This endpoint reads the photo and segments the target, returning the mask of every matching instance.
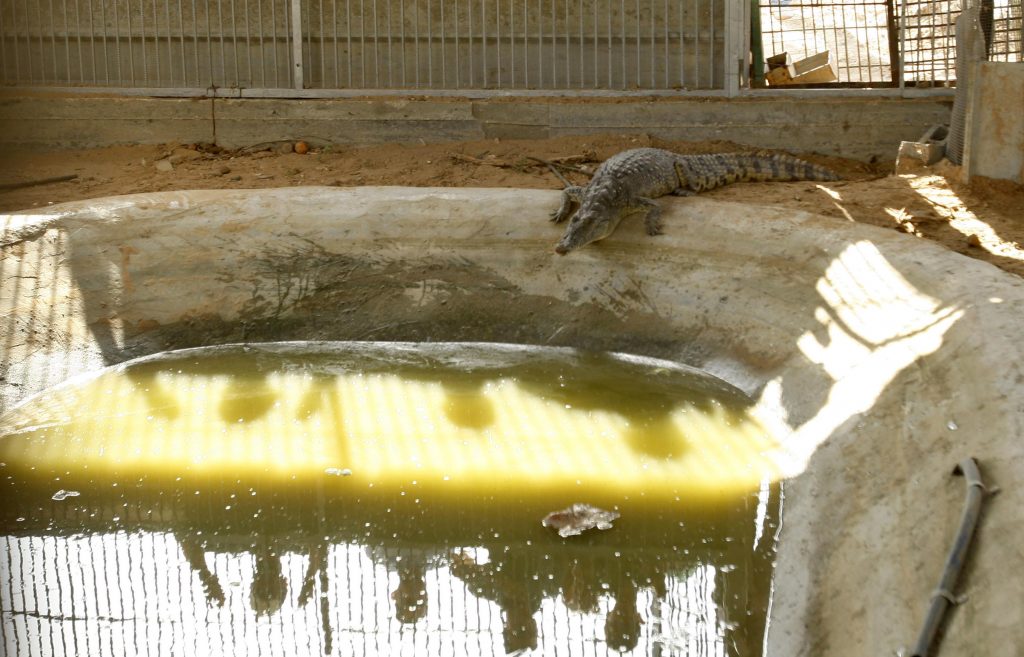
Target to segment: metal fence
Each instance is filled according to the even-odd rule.
[[[0,5],[0,71],[6,85],[180,88],[295,89],[714,89],[722,86],[724,0],[164,0],[1,0]]]
[[[905,0],[899,7],[905,30],[903,35],[904,79],[920,83],[952,81],[956,79],[956,57],[955,22],[963,7],[961,0]],[[989,59],[1000,61],[1022,61],[1022,3],[1018,0],[994,0],[980,3],[986,27]]]
[[[795,60],[828,50],[834,62],[839,83],[854,85],[884,85],[897,86],[901,82],[924,86],[955,81],[955,58],[954,24],[962,8],[962,0],[841,0],[833,3],[823,0],[770,0],[759,4],[765,56],[786,52]],[[991,20],[990,58],[1001,61],[1021,61],[1021,0],[989,0]]]
[[[729,0],[0,0],[0,82],[6,86],[118,88],[148,91],[207,93],[211,90],[243,90],[252,95],[290,95],[297,89],[345,92],[355,90],[605,90],[632,91],[723,90],[740,39],[727,35],[745,5]],[[896,86],[901,80],[914,84],[943,83],[954,78],[953,24],[962,0],[762,0],[759,7],[765,56],[787,51],[795,60],[829,49],[840,84]],[[992,57],[1008,61],[1021,60],[1021,0],[992,0]]]

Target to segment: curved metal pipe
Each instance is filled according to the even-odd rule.
[[[917,642],[909,657],[927,657],[929,650],[948,607],[957,602],[953,592],[967,553],[979,517],[985,489],[977,464],[973,458],[966,458],[957,465],[954,472],[964,476],[967,489],[964,509],[958,534],[947,558],[944,570],[938,587],[933,594],[930,607]]]

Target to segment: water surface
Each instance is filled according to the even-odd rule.
[[[538,654],[603,654],[760,655],[779,502],[773,438],[749,415],[750,400],[722,381],[671,363],[625,356],[497,345],[287,343],[186,350],[129,363],[48,391],[0,418],[0,473],[5,501],[0,514],[1,637],[7,654],[174,655],[416,654],[449,655],[503,654],[532,649]],[[545,514],[580,501],[620,512],[613,529],[565,539],[540,524]]]

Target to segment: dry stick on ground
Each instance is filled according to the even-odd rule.
[[[78,178],[78,174],[71,174],[62,176],[46,178],[20,182],[0,184],[0,190],[11,190],[29,187],[70,181]]]

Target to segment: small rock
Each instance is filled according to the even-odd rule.
[[[229,178],[229,180],[233,182],[238,182],[242,180],[242,178],[240,175],[236,175]]]
[[[307,143],[303,141],[298,141],[294,146],[294,151],[299,154],[305,154],[309,151],[309,147]]]
[[[220,167],[219,166],[218,173],[221,175],[225,175],[231,172],[231,170],[228,166],[224,165]]]
[[[169,172],[173,170],[173,165],[170,161],[165,159],[156,162],[155,167],[158,171]]]
[[[293,152],[294,148],[293,144],[290,142],[285,142],[279,145],[278,145],[276,149],[279,154],[288,154]]]
[[[966,243],[969,247],[980,248],[982,245],[981,241],[977,234],[972,234],[967,237]]]

